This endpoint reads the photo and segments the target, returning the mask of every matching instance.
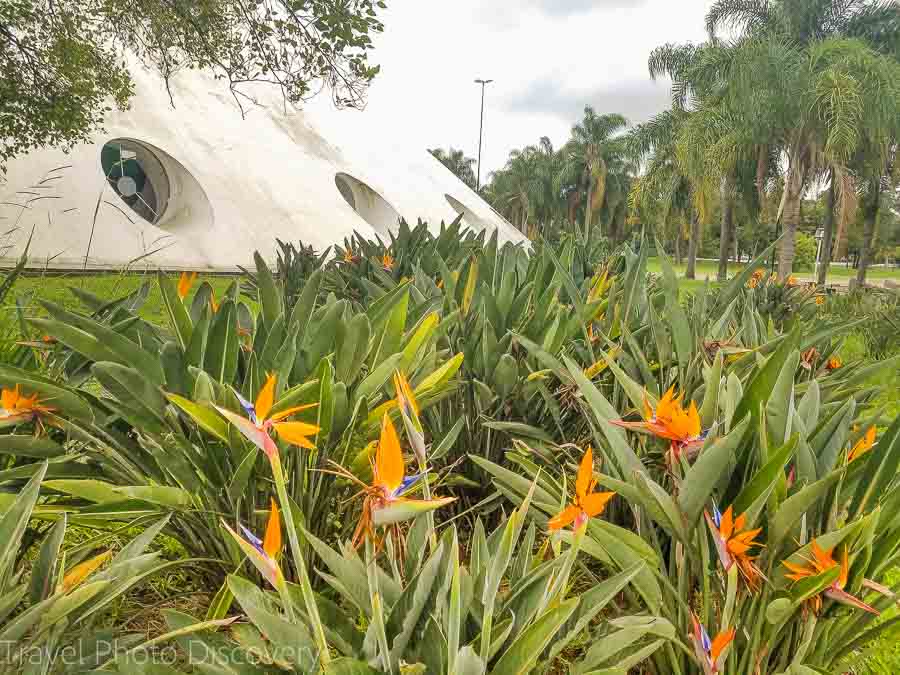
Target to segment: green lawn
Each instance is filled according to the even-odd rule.
[[[167,323],[155,274],[128,273],[130,274],[26,276],[17,280],[11,293],[0,308],[0,325],[4,325],[13,320],[14,305],[16,297],[24,299],[30,313],[37,314],[45,313],[39,304],[39,300],[46,300],[65,306],[80,306],[80,301],[69,289],[73,287],[78,288],[108,300],[116,299],[136,290],[146,281],[150,283],[150,294],[140,313],[142,317],[154,323]],[[201,275],[195,284],[194,289],[204,280],[209,281],[213,287],[217,297],[221,297],[233,279],[232,277],[216,276],[205,277]]]
[[[900,281],[900,268],[896,267],[890,268],[879,267],[868,269],[867,278],[872,280],[891,279]],[[696,269],[696,279],[702,281],[708,278],[714,281],[718,268],[718,262],[702,260],[697,262]],[[828,277],[835,280],[845,280],[856,276],[857,270],[842,264],[831,264]],[[649,273],[661,273],[661,267],[658,259],[650,258],[647,265]],[[729,275],[735,274],[738,270],[743,269],[744,264],[729,263]],[[796,272],[800,278],[814,278],[814,270]],[[679,276],[683,276],[686,264],[674,265],[676,272]]]

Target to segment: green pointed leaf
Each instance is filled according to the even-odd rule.
[[[191,342],[193,323],[189,314],[178,294],[176,286],[169,276],[161,270],[157,274],[158,283],[160,290],[163,304],[169,317],[170,323],[178,339],[181,348],[186,350]]]
[[[555,607],[549,609],[530,626],[518,636],[500,658],[491,671],[492,675],[519,675],[530,671],[538,661],[538,658],[554,636],[574,612],[579,602],[577,598],[572,598],[561,603]]]
[[[750,419],[744,419],[725,436],[716,439],[712,444],[704,448],[693,465],[685,475],[681,490],[678,496],[678,504],[690,528],[700,523],[700,516],[715,488],[726,469],[730,464],[737,461],[736,453],[742,442],[750,422]]]
[[[269,267],[258,252],[254,252],[254,260],[257,272],[256,278],[263,319],[270,330],[278,318],[283,315],[282,302],[282,295]]]
[[[225,443],[229,443],[228,423],[213,409],[204,405],[200,405],[176,394],[166,393],[167,398],[198,424],[199,427]]]

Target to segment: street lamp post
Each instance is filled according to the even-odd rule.
[[[479,146],[478,153],[476,191],[480,191],[480,170],[482,149],[483,127],[484,108],[485,86],[494,81],[490,79],[476,79],[474,82],[481,85],[482,89],[481,98],[480,128],[479,129]]]
[[[817,279],[819,274],[820,268],[823,263],[823,250],[824,228],[820,227],[815,230],[815,238],[817,245],[816,263],[815,267]]]

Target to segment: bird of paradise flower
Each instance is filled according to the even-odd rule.
[[[315,446],[310,440],[319,430],[318,426],[306,423],[284,421],[289,417],[297,413],[317,406],[317,403],[291,407],[270,416],[273,405],[277,379],[276,375],[270,374],[253,404],[234,392],[247,415],[244,417],[224,408],[216,406],[217,410],[237,428],[245,438],[262,450],[271,461],[278,457],[278,448],[270,434],[272,430],[283,440],[291,444],[312,450]]]
[[[822,595],[837,602],[878,615],[879,611],[844,590],[848,581],[849,571],[849,556],[847,547],[843,546],[840,563],[833,558],[834,548],[825,550],[818,545],[817,541],[813,539],[810,544],[809,557],[804,557],[804,564],[796,564],[786,560],[781,563],[791,572],[784,576],[795,582],[823,574],[839,566],[839,576],[821,593],[814,596],[808,600],[813,612],[817,614],[822,610]]]
[[[21,385],[17,384],[13,389],[0,389],[0,428],[6,428],[34,421],[40,422],[42,416],[54,412],[54,408],[47,406],[36,392],[26,396],[22,391]]]
[[[453,502],[456,498],[412,499],[406,495],[423,479],[423,473],[407,476],[399,438],[389,415],[385,413],[382,419],[381,431],[372,462],[372,484],[368,485],[344,468],[333,462],[334,473],[348,479],[359,486],[360,490],[353,498],[363,498],[360,518],[352,538],[352,545],[357,548],[366,541],[374,542],[376,550],[381,548],[385,538],[377,535],[376,528],[381,527],[391,530],[401,523],[413,519],[422,514],[430,512]],[[394,536],[390,539],[398,546],[402,545],[403,537]],[[402,557],[403,551],[399,550],[398,557]]]
[[[705,441],[708,431],[702,431],[699,413],[693,400],[688,408],[683,407],[681,403],[682,395],[675,396],[675,390],[672,386],[659,401],[655,409],[650,404],[645,393],[643,414],[644,420],[640,422],[630,422],[620,419],[611,421],[615,426],[646,433],[670,441],[670,460],[678,461],[682,453],[687,453],[688,459],[696,453]]]
[[[758,590],[760,586],[760,580],[766,578],[754,562],[757,556],[753,556],[749,554],[750,549],[763,546],[760,542],[755,541],[756,536],[763,530],[761,528],[746,530],[747,521],[745,513],[734,518],[731,505],[722,514],[714,504],[712,517],[708,512],[704,512],[705,519],[712,534],[721,563],[726,572],[735,564],[752,591]]]
[[[691,638],[694,646],[696,655],[703,668],[705,675],[713,675],[722,671],[727,654],[728,648],[734,639],[736,632],[734,628],[722,631],[717,636],[711,640],[705,628],[696,616],[691,612],[692,629]]]
[[[589,446],[584,453],[576,476],[575,487],[575,495],[571,503],[567,506],[548,522],[548,529],[552,531],[559,530],[572,524],[576,532],[586,525],[590,518],[600,516],[616,492],[595,492],[596,480],[593,475],[593,449]]]

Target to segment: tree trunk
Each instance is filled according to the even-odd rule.
[[[758,153],[755,183],[759,202],[760,216],[762,222],[765,222],[767,212],[766,185],[766,179],[768,174],[769,162],[769,149],[767,145],[763,145],[759,147]]]
[[[676,234],[674,243],[675,251],[676,264],[680,266],[682,263],[682,259],[680,247],[681,235],[680,229]]]
[[[696,259],[699,246],[700,230],[700,225],[699,214],[694,213],[692,218],[689,242],[688,257],[685,277],[689,279],[696,279]]]
[[[849,239],[849,224],[842,218],[838,223],[838,228],[834,240],[832,254],[832,259],[839,261],[843,260],[848,257]]]
[[[726,281],[727,277],[729,250],[731,240],[733,224],[733,216],[732,203],[729,190],[724,185],[721,192],[722,206],[720,237],[719,263],[717,275],[717,280],[720,282]]]
[[[836,176],[833,170],[831,172],[831,182],[826,197],[826,211],[824,216],[823,229],[824,230],[820,256],[821,260],[817,270],[817,282],[819,286],[825,286],[827,279],[827,272],[829,271],[833,241],[835,198],[836,187],[835,186]]]
[[[880,207],[881,187],[881,176],[880,174],[875,177],[875,182],[871,199],[872,200],[865,213],[863,235],[859,257],[859,265],[857,275],[857,282],[859,286],[863,286],[866,281],[867,268],[869,264]]]
[[[577,210],[580,204],[581,194],[577,189],[568,196],[568,214],[569,224],[574,232],[577,222]]]
[[[791,170],[785,183],[785,200],[783,216],[784,230],[784,235],[779,247],[778,277],[782,282],[791,275],[795,251],[797,229],[799,224],[802,193],[802,171],[797,168]]]
[[[592,205],[594,182],[593,176],[589,172],[588,181],[588,185],[585,209],[585,240],[588,241],[590,237],[592,214]]]

